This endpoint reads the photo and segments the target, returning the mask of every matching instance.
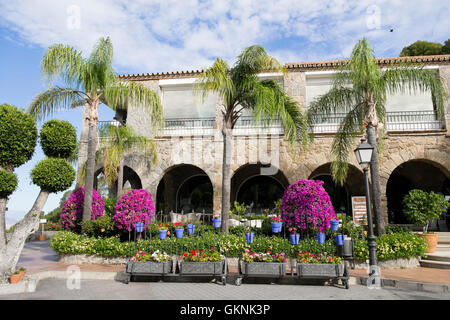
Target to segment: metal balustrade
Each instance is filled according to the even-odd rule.
[[[240,116],[237,120],[233,130],[233,135],[249,135],[272,134],[283,134],[283,127],[281,122],[278,118],[271,121],[268,119],[263,119],[259,121],[255,121],[252,116]]]
[[[165,125],[162,136],[180,136],[213,135],[215,126],[215,118],[170,118],[165,120]]]

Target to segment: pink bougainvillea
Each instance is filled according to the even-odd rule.
[[[122,230],[130,231],[135,228],[135,222],[142,222],[146,225],[152,222],[155,212],[155,208],[151,194],[144,189],[133,189],[120,197],[115,206],[115,214],[113,218],[117,229]]]
[[[67,200],[64,205],[62,211],[60,215],[60,219],[63,229],[67,230],[76,231],[80,231],[80,226],[79,224],[82,220],[84,197],[85,192],[84,185],[78,189],[72,192]],[[91,219],[94,220],[104,215],[104,201],[99,193],[93,188],[92,208]]]
[[[329,196],[323,187],[323,181],[317,180],[299,180],[288,187],[284,193],[280,209],[282,218],[287,227],[296,227],[302,231],[315,231],[322,232],[330,227],[330,220],[336,218],[335,212]]]

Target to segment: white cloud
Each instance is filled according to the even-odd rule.
[[[404,46],[417,40],[442,41],[447,39],[450,28],[449,12],[450,6],[449,2],[434,0],[425,2],[416,0],[408,1],[385,0],[381,1],[322,1],[288,0],[270,1],[266,0],[224,1],[202,0],[167,1],[138,0],[131,2],[119,0],[114,1],[62,0],[58,1],[42,0],[38,4],[32,0],[21,0],[12,2],[3,1],[0,5],[0,23],[16,33],[23,41],[46,47],[55,43],[68,43],[88,54],[98,37],[110,36],[114,45],[116,66],[123,72],[154,72],[197,69],[209,66],[215,57],[222,57],[231,63],[244,47],[257,43],[264,46],[270,53],[275,54],[285,62],[324,59],[332,59],[348,57],[355,42],[363,37],[368,37],[378,56],[397,56]],[[79,29],[68,28],[68,21],[73,21],[75,12],[67,10],[75,5],[80,10]],[[379,21],[374,29],[372,21]],[[394,32],[389,32],[389,28],[394,28]]]

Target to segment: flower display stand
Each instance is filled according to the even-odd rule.
[[[349,287],[349,281],[348,262],[344,261],[343,263],[339,263],[335,264],[331,263],[297,263],[297,277],[305,279],[320,279],[327,280],[332,279],[341,280],[346,289],[350,288]]]
[[[281,278],[285,276],[286,272],[286,262],[242,262],[239,257],[238,266],[238,276],[236,279],[235,283],[237,286],[241,285],[244,278],[251,277],[260,277],[277,278]]]
[[[146,262],[138,261],[132,261],[128,260],[126,265],[125,272],[126,276],[125,283],[128,284],[132,276],[163,276],[163,277],[168,275],[172,272],[173,268],[173,260],[163,262],[145,261]]]
[[[226,285],[227,270],[228,268],[226,257],[223,261],[191,262],[184,262],[182,261],[178,262],[178,271],[180,276],[196,276],[217,277],[221,277],[222,284]]]

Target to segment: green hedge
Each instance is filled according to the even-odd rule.
[[[336,250],[334,239],[328,239],[325,244],[319,245],[316,240],[312,238],[301,241],[298,246],[291,245],[289,240],[276,236],[270,236],[256,237],[254,243],[247,244],[244,236],[230,234],[227,236],[208,231],[193,239],[185,235],[181,240],[171,236],[164,240],[154,237],[150,240],[142,240],[136,243],[136,250],[139,248],[152,251],[159,250],[172,254],[180,254],[193,248],[205,250],[214,247],[228,257],[239,257],[246,247],[251,251],[262,252],[269,250],[274,253],[284,252],[288,256],[295,257],[298,251],[307,251],[315,253],[321,253],[325,252],[334,254]],[[80,254],[122,257],[127,257],[129,252],[128,242],[121,242],[119,236],[111,237],[90,237],[73,233],[68,231],[60,231],[51,239],[50,245],[58,254]],[[377,238],[377,256],[379,260],[385,260],[423,256],[426,251],[425,241],[419,236],[411,233],[387,234]],[[368,257],[367,239],[355,239],[355,259],[365,261]],[[134,252],[134,241],[130,247]]]
[[[7,197],[12,194],[15,190],[18,184],[18,182],[17,175],[14,173],[6,170],[0,169],[0,197]]]

